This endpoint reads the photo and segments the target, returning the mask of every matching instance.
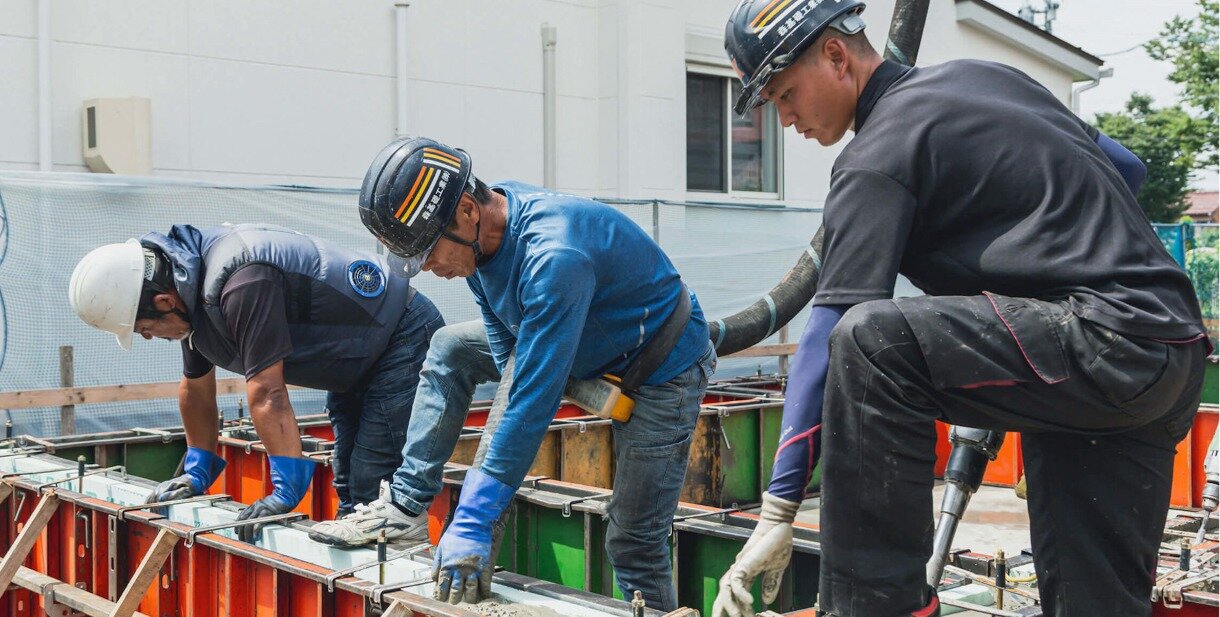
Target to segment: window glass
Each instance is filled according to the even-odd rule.
[[[687,74],[686,116],[687,190],[712,191],[725,192],[726,137],[724,127],[726,107],[724,78],[697,74]]]
[[[778,193],[777,178],[778,125],[773,104],[754,108],[744,119],[733,112],[731,122],[732,179],[731,191]],[[732,100],[736,100],[742,91],[740,83],[732,80]]]

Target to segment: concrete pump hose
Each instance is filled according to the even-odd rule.
[[[801,255],[796,264],[768,294],[745,309],[733,315],[709,323],[710,336],[719,356],[725,356],[750,347],[763,340],[785,325],[810,303],[816,291],[821,269],[821,257],[824,229],[820,227],[805,252]]]

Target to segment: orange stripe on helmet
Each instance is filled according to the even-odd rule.
[[[787,5],[793,0],[774,0],[759,13],[750,25],[755,28],[762,28],[777,14]]]
[[[416,192],[420,186],[421,182],[425,175],[425,170],[421,169],[415,182],[397,211],[394,216],[396,218],[401,218],[409,203],[415,195]]]
[[[411,201],[411,203],[404,214],[399,218],[400,222],[405,223],[410,217],[412,213],[422,200],[423,195],[426,191],[421,191],[416,192],[416,193]],[[436,170],[436,167],[428,167],[423,183],[424,186],[428,186],[430,181]]]
[[[431,148],[425,148],[424,150],[425,156],[429,155],[433,155],[460,168],[461,164],[461,160],[458,158],[445,152]]]

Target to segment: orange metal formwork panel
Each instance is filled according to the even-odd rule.
[[[1196,416],[1190,436],[1191,442],[1191,507],[1201,507],[1201,493],[1206,482],[1204,463],[1211,441],[1217,429],[1218,420],[1220,420],[1220,410],[1215,407],[1206,407],[1199,410]]]
[[[1194,431],[1193,428],[1177,446],[1173,464],[1170,503],[1171,507],[1190,507],[1192,503],[1192,473],[1191,469],[1192,453],[1192,435]]]

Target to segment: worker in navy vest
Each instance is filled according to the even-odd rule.
[[[245,376],[251,419],[268,454],[274,491],[241,512],[242,520],[289,512],[298,505],[310,485],[316,463],[302,455],[299,431],[287,390],[288,384],[327,391],[327,411],[335,433],[333,467],[340,517],[376,498],[381,481],[388,480],[399,465],[419,373],[432,334],[445,324],[434,305],[380,256],[348,249],[287,229],[270,225],[228,225],[201,229],[177,224],[165,235],[150,232],[141,239],[99,247],[81,259],[72,276],[69,294],[73,308],[85,323],[115,334],[121,347],[129,350],[133,334],[182,342],[183,374],[179,389],[179,404],[188,443],[183,475],[159,484],[149,502],[176,500],[204,493],[222,471],[226,462],[216,455],[218,437],[215,366]],[[256,538],[260,525],[240,529],[243,539]]]

